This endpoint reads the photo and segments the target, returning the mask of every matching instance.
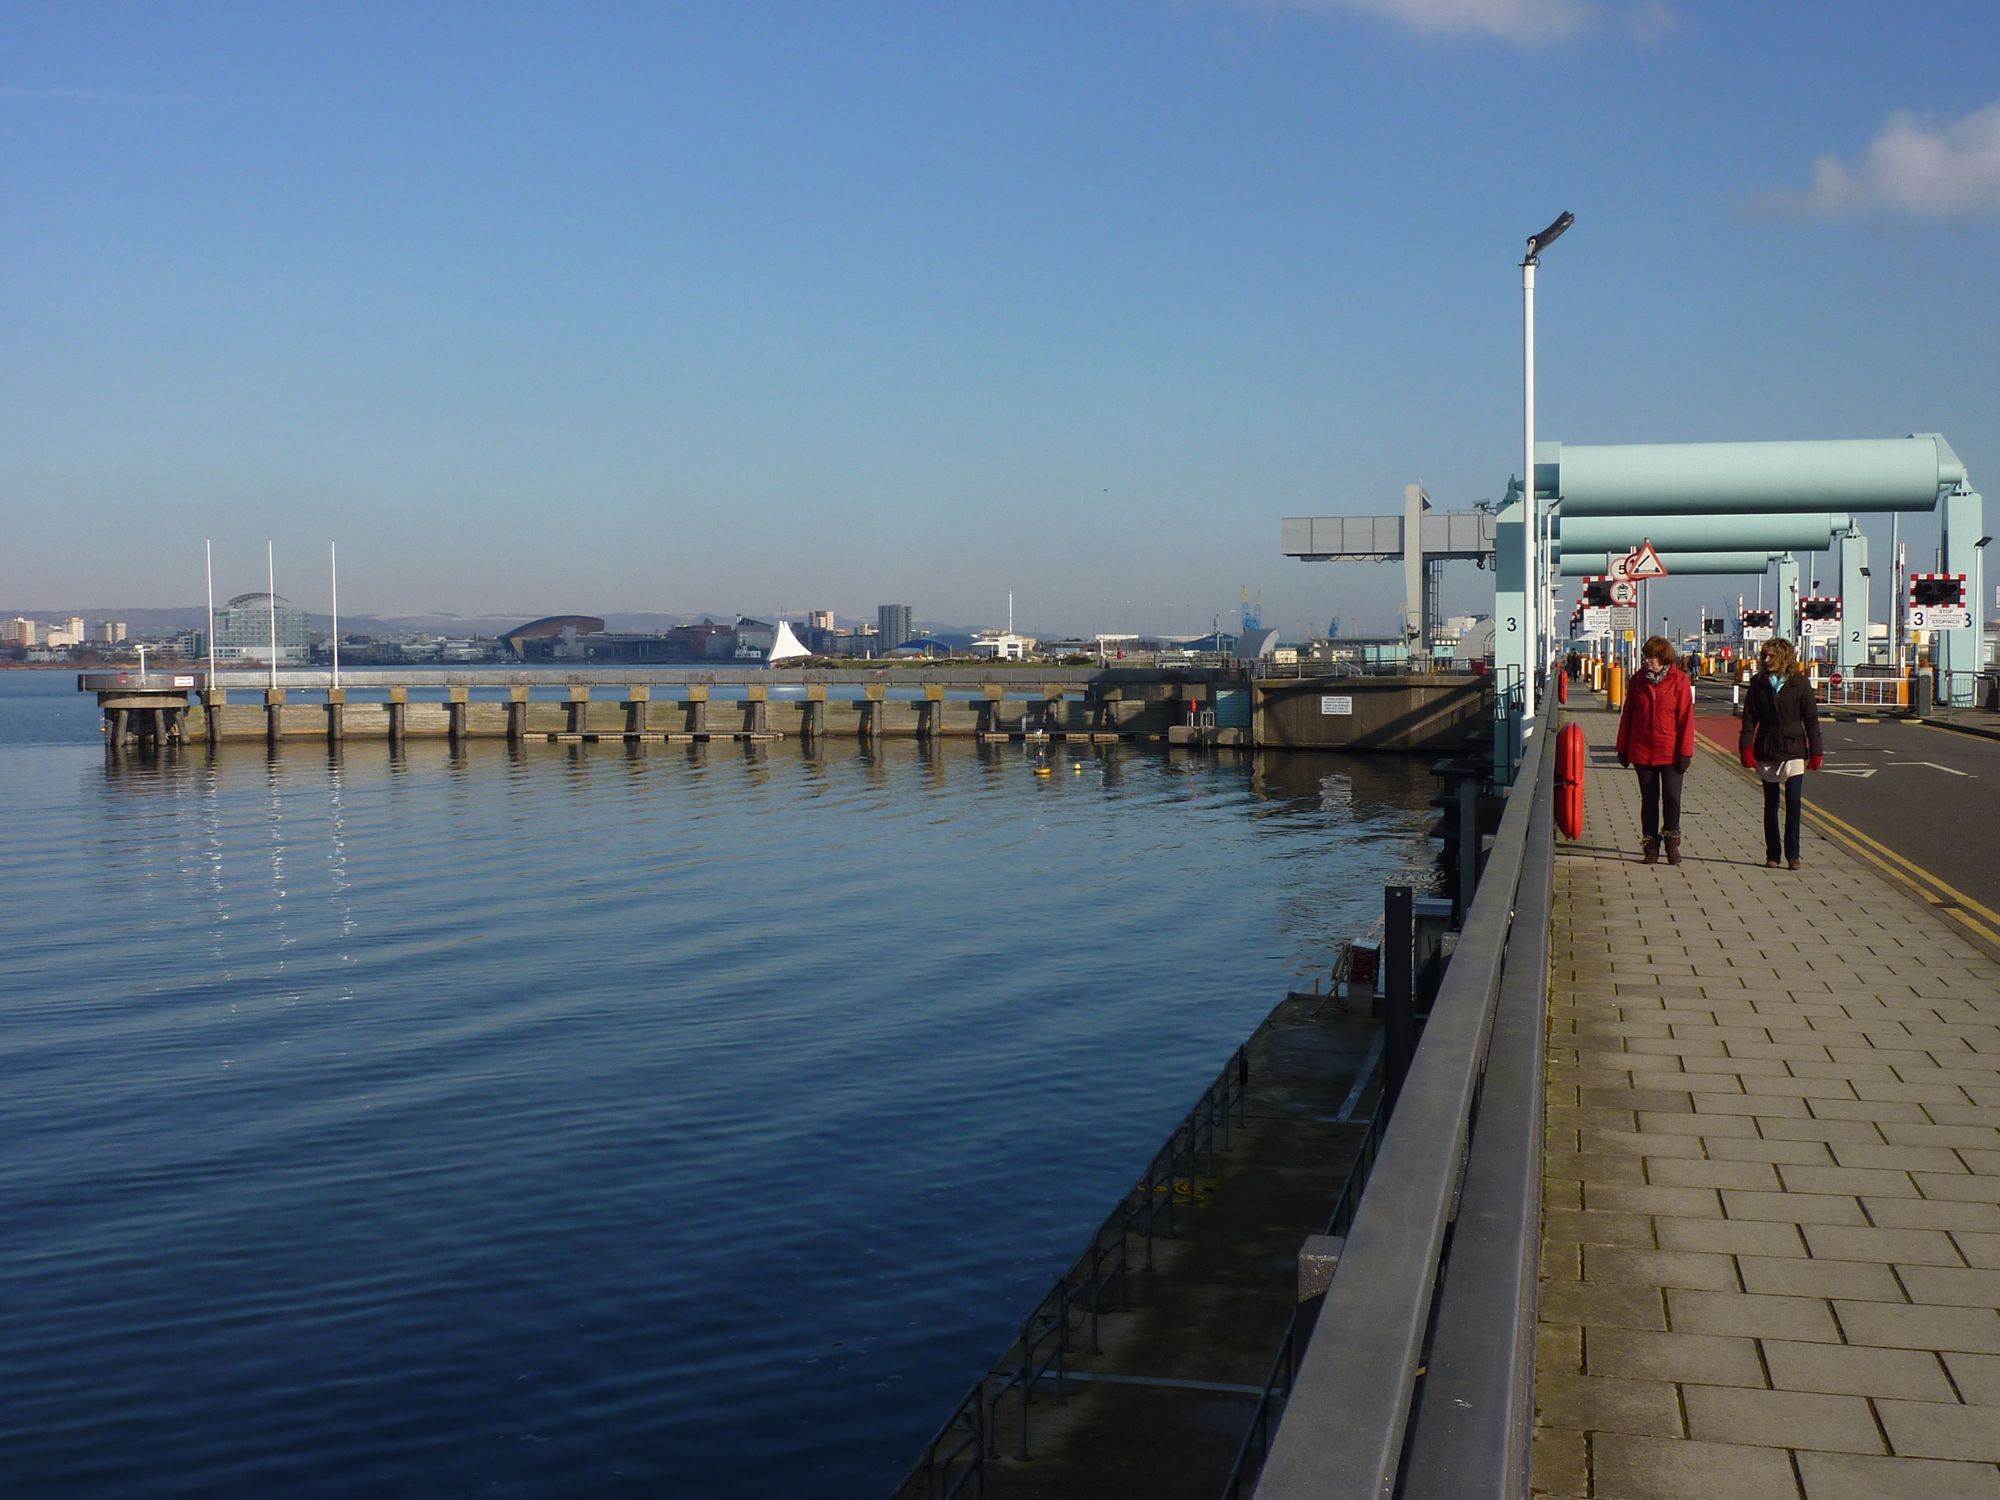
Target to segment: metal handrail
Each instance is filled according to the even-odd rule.
[[[1294,1382],[1257,1491],[1262,1500],[1304,1500],[1325,1496],[1378,1496],[1393,1493],[1453,1215],[1508,955],[1507,947],[1530,840],[1531,813],[1552,794],[1544,769],[1550,735],[1546,726],[1530,742],[1489,858],[1485,877],[1471,907],[1369,1181],[1345,1238],[1342,1255]]]
[[[1289,1317],[1269,1374],[1264,1384],[1222,1492],[1222,1500],[1241,1500],[1245,1485],[1257,1477],[1269,1452],[1271,1430],[1289,1395],[1297,1369],[1299,1347],[1313,1326],[1308,1309],[1300,1306]],[[1370,1118],[1356,1156],[1344,1178],[1325,1229],[1329,1236],[1344,1236],[1350,1228],[1378,1154],[1390,1110],[1385,1100]]]
[[[1543,1169],[1546,1012],[1554,888],[1553,757],[1546,757],[1530,813],[1527,842],[1486,1064],[1481,1078],[1457,1213],[1448,1245],[1424,1380],[1416,1391],[1400,1492],[1404,1500],[1460,1500],[1467,1496],[1522,1497],[1528,1492]]]
[[[1067,1399],[1065,1359],[1073,1350],[1072,1336],[1088,1326],[1091,1353],[1100,1352],[1099,1320],[1104,1312],[1124,1309],[1130,1256],[1128,1236],[1136,1232],[1145,1236],[1145,1271],[1153,1270],[1153,1240],[1178,1235],[1175,1200],[1183,1176],[1192,1194],[1194,1177],[1205,1161],[1212,1170],[1215,1150],[1228,1150],[1232,1114],[1237,1127],[1247,1124],[1248,1053],[1240,1046],[1150,1159],[1144,1174],[1098,1227],[1087,1247],[1035,1305],[993,1371],[979,1381],[933,1436],[922,1456],[892,1494],[942,1500],[964,1493],[982,1495],[985,1460],[1000,1457],[1000,1404],[1012,1392],[1021,1402],[1016,1457],[1030,1457],[1033,1395],[1040,1383],[1053,1378],[1058,1406]],[[969,1468],[954,1475],[953,1465],[963,1457]]]

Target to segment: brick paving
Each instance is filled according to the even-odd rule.
[[[1584,837],[1559,846],[1551,990],[1542,1297],[1538,1329],[1534,1490],[1569,1500],[1716,1500],[2000,1499],[2000,965],[1808,824],[1800,873],[1763,868],[1762,790],[1728,760],[1704,749],[1688,776],[1683,866],[1639,864],[1637,778],[1614,765],[1615,716],[1587,709],[1577,716],[1592,746]]]

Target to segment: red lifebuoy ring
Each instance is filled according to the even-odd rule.
[[[1569,724],[1560,730],[1557,739],[1555,821],[1564,838],[1575,840],[1581,836],[1584,820],[1585,742],[1581,724]]]

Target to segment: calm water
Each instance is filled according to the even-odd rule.
[[[60,673],[0,674],[0,1225],[0,1490],[11,1493],[880,1495],[1222,1061],[1287,987],[1373,918],[1385,880],[1428,876],[1423,762],[1319,757],[1208,760],[1118,748],[1063,753],[1043,780],[1020,747],[744,748],[418,745],[393,763],[385,750],[236,747],[163,765],[107,765],[92,704]]]

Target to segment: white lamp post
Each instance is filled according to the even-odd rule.
[[[1536,675],[1548,662],[1551,602],[1544,561],[1548,553],[1537,494],[1535,418],[1535,273],[1540,254],[1574,223],[1574,215],[1566,211],[1541,232],[1529,238],[1521,267],[1524,315],[1524,457],[1523,486],[1524,514],[1523,635],[1531,655],[1523,684],[1525,717],[1532,722],[1536,712]]]

